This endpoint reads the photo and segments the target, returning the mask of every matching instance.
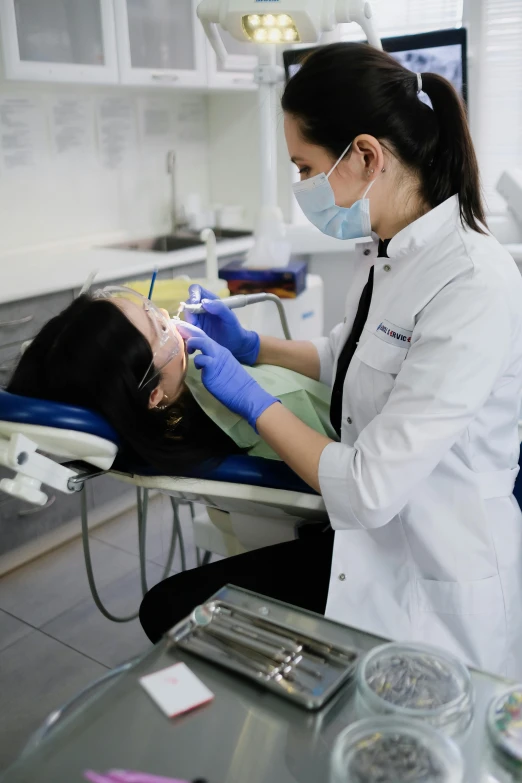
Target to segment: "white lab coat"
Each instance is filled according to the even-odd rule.
[[[343,393],[341,442],[328,444],[320,457],[319,482],[331,523],[336,532],[326,616],[393,639],[422,641],[443,646],[473,665],[504,675],[522,678],[522,514],[511,492],[518,470],[519,445],[517,425],[522,388],[522,279],[512,258],[493,237],[462,229],[456,196],[451,198],[398,233],[389,243],[388,258],[376,258],[375,246],[360,249],[360,264],[347,297],[346,318],[327,337],[316,340],[323,383],[334,381],[337,357],[351,329],[362,288],[374,262],[374,288],[368,320],[347,373]]]

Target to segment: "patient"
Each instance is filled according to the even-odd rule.
[[[82,295],[61,313],[45,325],[21,358],[7,387],[11,393],[84,407],[99,414],[111,424],[121,438],[120,458],[129,459],[136,465],[148,464],[164,474],[183,475],[201,463],[217,464],[229,455],[247,452],[267,457],[277,457],[247,423],[227,410],[204,389],[198,372],[188,360],[183,339],[165,311],[160,311],[144,297],[119,287],[108,287],[89,295]],[[281,398],[282,402],[320,431],[328,432],[329,391],[327,387],[281,368],[258,367],[249,369],[259,382]]]

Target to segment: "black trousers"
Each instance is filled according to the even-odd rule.
[[[332,529],[321,532],[310,532],[297,540],[260,549],[213,563],[172,576],[156,585],[145,595],[140,608],[140,622],[149,639],[155,643],[172,627],[191,613],[194,607],[202,603],[226,584],[232,584],[320,614],[324,614],[327,600],[332,558],[334,535]]]

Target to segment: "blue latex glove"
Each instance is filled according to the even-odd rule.
[[[254,331],[246,330],[240,323],[234,312],[228,309],[216,295],[197,284],[189,286],[189,296],[187,303],[202,303],[207,313],[198,315],[185,312],[185,317],[188,322],[201,328],[210,338],[229,350],[240,363],[252,365],[256,362],[259,353],[260,343],[259,335]]]
[[[258,417],[269,407],[279,401],[263,389],[246,371],[228,349],[220,345],[209,337],[198,327],[188,324],[179,324],[177,328],[187,341],[187,350],[191,354],[198,350],[202,353],[194,358],[194,363],[197,368],[202,370],[202,380],[206,389],[223,404],[232,411],[245,418],[255,430]]]

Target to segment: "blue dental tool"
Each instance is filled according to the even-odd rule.
[[[155,268],[152,275],[150,288],[149,290],[148,299],[152,301],[152,296],[158,272],[158,268]]]

